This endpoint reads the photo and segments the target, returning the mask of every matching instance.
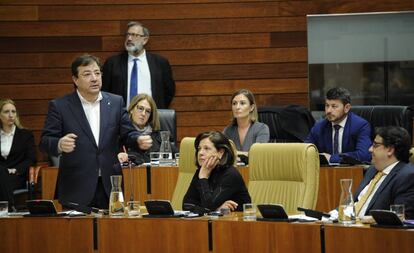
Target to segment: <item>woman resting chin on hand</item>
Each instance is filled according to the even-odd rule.
[[[183,200],[183,208],[188,210],[188,206],[193,207],[190,209],[205,210],[205,212],[212,211],[225,207],[233,211],[242,211],[242,207],[244,203],[251,203],[251,199],[242,177],[238,170],[233,166],[236,158],[236,154],[228,138],[220,132],[214,131],[199,134],[195,140],[196,158],[196,165],[198,168],[194,176],[187,192]]]

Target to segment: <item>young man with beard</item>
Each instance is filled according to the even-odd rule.
[[[364,119],[351,112],[351,100],[349,91],[341,87],[337,87],[329,90],[326,95],[325,108],[326,118],[318,122],[314,125],[305,141],[307,143],[312,143],[316,145],[320,153],[324,154],[327,159],[330,163],[341,163],[341,154],[348,156],[363,162],[371,162],[371,156],[368,150],[371,145],[371,125]]]
[[[158,55],[147,52],[144,47],[147,43],[149,39],[149,30],[140,23],[135,21],[127,23],[127,31],[125,35],[125,51],[118,55],[108,58],[103,67],[103,83],[102,90],[117,94],[123,96],[127,106],[135,95],[141,93],[145,93],[151,96],[156,103],[158,108],[168,108],[175,94],[175,84],[172,73],[171,67],[168,60]]]

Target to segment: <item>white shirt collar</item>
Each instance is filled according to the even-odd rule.
[[[94,102],[90,102],[83,97],[78,90],[76,90],[79,97],[82,103],[85,104],[85,103],[88,104],[93,104],[97,103],[101,101],[103,97],[102,98],[102,94],[103,93],[99,92],[98,97]]]
[[[347,118],[349,116],[346,116],[341,122],[337,124],[333,123],[332,122],[332,127],[335,125],[340,125],[342,129],[343,128],[344,128],[346,124]]]
[[[146,53],[145,49],[143,49],[143,53],[141,54],[137,57],[134,56],[128,53],[128,62],[132,62],[135,59],[139,59],[137,60],[142,61],[146,59]]]
[[[16,125],[13,125],[12,127],[12,131],[9,133],[5,132],[1,127],[0,129],[0,134],[4,136],[14,136],[16,128]]]
[[[396,162],[391,164],[385,168],[382,172],[383,173],[386,175],[388,175],[392,170],[398,163],[400,161],[396,161]]]

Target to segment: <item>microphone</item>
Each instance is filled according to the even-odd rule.
[[[128,154],[128,161],[129,172],[130,178],[129,182],[130,190],[130,201],[134,201],[134,180],[132,170],[132,162],[133,160],[136,165],[137,156],[132,154],[129,154],[128,153],[125,147],[124,145],[123,148],[124,152]]]

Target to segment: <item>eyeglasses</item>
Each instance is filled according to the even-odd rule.
[[[97,78],[101,77],[102,73],[103,72],[98,71],[94,72],[85,72],[79,75],[86,79],[90,79],[93,77],[91,76],[99,77]]]
[[[374,141],[372,145],[373,148],[378,148],[380,146],[384,145],[384,143],[379,143]]]
[[[146,108],[142,106],[138,106],[136,107],[139,113],[143,113],[145,110],[145,114],[148,116],[150,116],[152,112],[151,109],[146,109]]]
[[[125,36],[126,38],[131,37],[135,39],[137,39],[139,37],[147,37],[146,35],[133,33],[126,33]]]

